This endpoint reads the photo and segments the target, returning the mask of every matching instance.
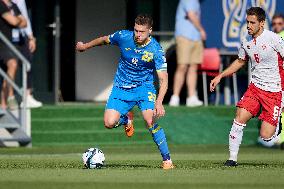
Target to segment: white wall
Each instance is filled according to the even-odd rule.
[[[107,100],[109,91],[110,91],[113,79],[119,58],[119,49],[115,46],[105,46],[101,47],[96,47],[85,52],[76,54],[76,100],[87,101],[103,101]],[[125,0],[77,0],[76,37],[76,41],[82,41],[84,42],[89,41],[97,37],[110,34],[119,29],[126,29],[126,4]]]

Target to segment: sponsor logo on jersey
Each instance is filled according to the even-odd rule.
[[[132,63],[136,65],[137,67],[138,59],[136,58],[132,58]]]

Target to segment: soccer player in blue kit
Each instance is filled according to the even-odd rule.
[[[111,35],[100,37],[86,43],[78,42],[76,46],[76,50],[81,52],[96,46],[107,45],[109,44],[116,45],[120,48],[121,55],[114,80],[112,91],[106,105],[104,116],[104,123],[105,127],[111,129],[124,124],[126,133],[129,137],[133,135],[134,129],[128,113],[136,104],[142,112],[143,117],[153,138],[154,141],[157,145],[163,159],[162,168],[165,169],[170,169],[174,168],[170,155],[164,131],[156,122],[157,119],[165,115],[165,110],[162,103],[168,87],[168,82],[167,65],[163,50],[157,41],[151,36],[153,21],[151,17],[147,15],[138,15],[135,20],[134,31],[122,30],[118,31]],[[154,84],[154,77],[156,71],[159,82],[159,90],[157,96]]]

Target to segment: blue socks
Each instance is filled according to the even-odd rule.
[[[114,127],[115,128],[120,127],[122,125],[126,125],[128,123],[128,119],[127,115],[121,115],[119,121]]]
[[[152,133],[152,135],[153,139],[155,143],[156,143],[161,154],[163,159],[163,161],[170,160],[170,154],[167,143],[165,134],[163,129],[156,123],[148,130]]]

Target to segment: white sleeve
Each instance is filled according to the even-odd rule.
[[[239,49],[238,54],[238,58],[243,60],[246,61],[248,60],[248,56],[243,44],[244,44],[243,41]]]
[[[276,51],[280,54],[283,59],[284,57],[284,42],[282,38],[280,36],[276,35],[273,39],[273,45]]]

